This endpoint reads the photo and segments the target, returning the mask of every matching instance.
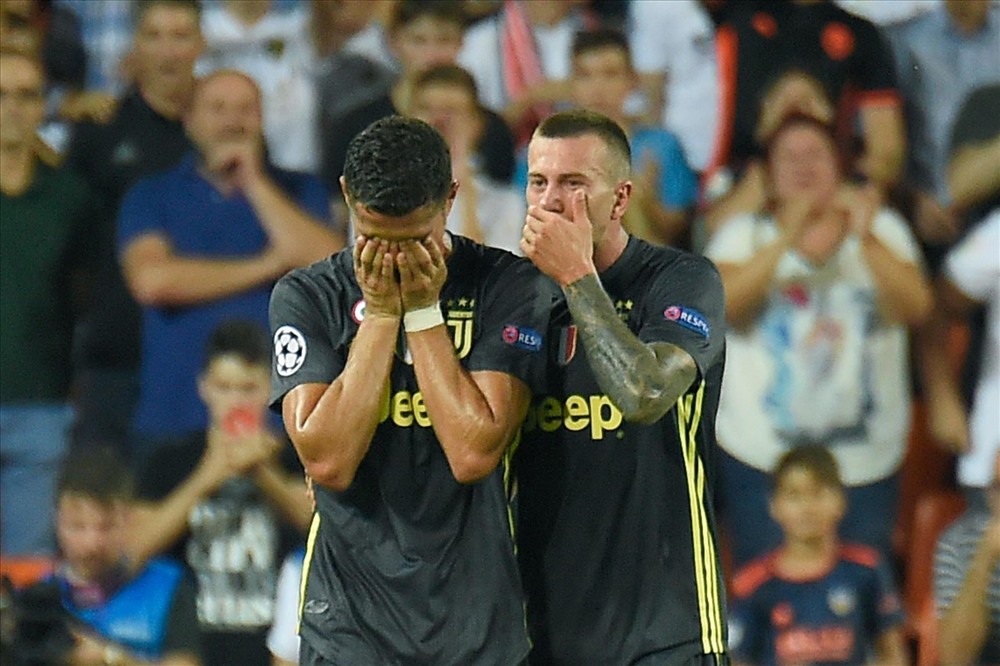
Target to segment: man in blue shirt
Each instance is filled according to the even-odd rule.
[[[343,240],[324,224],[329,212],[328,194],[316,178],[271,167],[264,155],[260,92],[247,75],[223,69],[198,82],[184,126],[196,150],[173,169],[137,184],[125,197],[119,214],[118,249],[127,287],[143,308],[143,332],[139,403],[134,423],[140,458],[151,446],[206,426],[206,414],[196,392],[196,379],[210,332],[223,320],[237,318],[266,323],[270,289],[274,281],[289,269],[316,261],[343,247]]]

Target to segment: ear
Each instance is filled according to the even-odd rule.
[[[628,206],[632,192],[633,186],[632,182],[627,180],[622,182],[616,187],[615,194],[615,198],[611,212],[611,218],[615,220],[621,220],[624,216]]]
[[[451,211],[456,199],[460,187],[460,183],[458,181],[452,180],[449,193],[445,201],[444,212],[445,218],[447,218]]]

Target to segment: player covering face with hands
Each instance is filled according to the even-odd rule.
[[[281,410],[287,430],[314,486],[316,510],[305,556],[301,625],[302,664],[519,664],[528,652],[522,593],[514,552],[505,481],[509,449],[522,422],[542,367],[542,342],[553,295],[532,265],[508,252],[445,233],[445,219],[456,194],[446,143],[432,127],[416,119],[392,117],[377,121],[351,141],[341,185],[357,236],[354,247],[281,279],[272,295],[271,318],[276,350],[271,407]]]

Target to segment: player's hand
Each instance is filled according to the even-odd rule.
[[[865,238],[871,231],[873,221],[881,203],[881,195],[874,185],[858,186],[850,184],[844,184],[838,191],[834,200],[834,206],[847,220],[850,231],[860,238]]]
[[[365,316],[401,318],[402,313],[402,304],[396,270],[392,244],[387,240],[358,236],[353,251],[353,260],[356,279],[365,299],[366,307]]]
[[[521,250],[540,270],[564,287],[585,276],[596,272],[593,261],[593,232],[588,211],[586,192],[577,189],[572,195],[569,217],[558,212],[546,210],[536,205],[529,207],[520,243]]]
[[[441,290],[447,277],[447,267],[445,253],[436,240],[428,236],[421,240],[408,240],[400,242],[400,250],[396,257],[396,266],[400,280],[401,299],[404,311],[411,311],[434,305],[439,300]]]

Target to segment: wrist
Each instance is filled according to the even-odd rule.
[[[408,333],[414,333],[430,329],[436,327],[445,323],[441,310],[439,301],[435,301],[433,304],[408,311],[403,314],[403,323],[404,331]]]

